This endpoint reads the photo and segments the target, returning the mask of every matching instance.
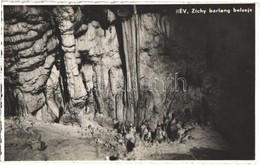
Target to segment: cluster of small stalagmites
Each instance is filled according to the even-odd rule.
[[[55,30],[51,18],[52,18],[50,12],[42,7],[18,6],[5,6],[4,35],[4,39],[5,81],[7,85],[14,86],[13,90],[18,101],[20,108],[24,109],[25,113],[31,113],[43,108],[46,110],[46,101],[44,93],[46,83],[49,77],[54,63],[59,41],[55,35]]]
[[[174,116],[168,118],[163,122],[157,124],[145,121],[141,125],[140,127],[136,127],[130,122],[122,122],[124,123],[113,120],[115,131],[116,129],[117,133],[114,137],[113,142],[108,143],[113,145],[104,144],[107,146],[121,152],[114,158],[119,159],[130,160],[139,158],[139,154],[143,152],[143,150],[151,147],[160,145],[160,144],[164,145],[166,143],[170,144],[171,143],[175,143],[175,144],[188,142],[189,140],[194,139],[192,133],[194,129],[199,128],[194,123],[186,121],[187,122],[181,124]],[[116,141],[113,143],[114,139]],[[125,151],[126,148],[126,153]]]

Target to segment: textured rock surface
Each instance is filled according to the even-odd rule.
[[[193,84],[182,83],[179,79],[179,77],[185,77],[189,70],[195,71],[193,77],[200,76],[200,74],[205,72],[206,66],[206,60],[202,53],[198,52],[196,56],[193,54],[194,50],[190,47],[189,42],[185,42],[186,36],[195,40],[195,37],[189,36],[183,31],[179,31],[178,20],[173,16],[162,16],[158,14],[149,13],[140,15],[137,18],[133,17],[129,20],[123,23],[123,29],[125,37],[125,46],[126,62],[128,74],[127,80],[128,84],[127,88],[130,89],[128,98],[130,103],[128,111],[135,115],[131,121],[135,121],[138,126],[143,120],[155,120],[151,123],[163,122],[163,118],[173,112],[177,114],[180,117],[184,115],[184,109],[188,108],[192,111],[195,106],[199,106],[202,98],[200,87],[198,87]],[[184,91],[182,87],[176,87],[180,84],[189,85],[188,92]],[[138,30],[134,30],[136,26]],[[195,60],[197,62],[190,63]],[[139,79],[138,76],[138,69],[139,73]]]
[[[117,110],[117,104],[122,104],[122,97],[117,103],[115,100],[117,94],[124,91],[124,80],[121,68],[121,64],[122,64],[119,53],[119,47],[117,37],[116,29],[114,26],[110,26],[107,30],[102,29],[97,21],[92,21],[86,25],[84,24],[81,26],[88,26],[86,33],[76,38],[76,52],[78,57],[84,57],[80,60],[82,66],[81,70],[84,80],[86,84],[85,86],[88,92],[88,95],[93,96],[97,105],[96,107],[96,111],[103,112],[110,115],[114,117],[117,112],[115,111],[122,111],[123,107]]]
[[[76,60],[75,51],[76,50],[75,46],[74,27],[74,23],[77,22],[77,18],[74,9],[70,6],[58,6],[53,9],[53,12],[56,17],[56,18],[60,32],[61,42],[61,47],[64,52],[64,61],[66,72],[67,81],[68,85],[68,89],[72,103],[73,106],[85,107],[86,93],[83,82],[78,69],[78,65]]]
[[[12,7],[5,7],[5,20],[4,33],[5,37],[4,39],[5,45],[4,49],[5,57],[4,56],[5,64],[5,82],[8,87],[9,85],[9,92],[5,93],[13,98],[13,103],[6,105],[5,110],[6,114],[12,113],[16,109],[16,113],[25,115],[26,114],[34,113],[46,105],[46,100],[44,90],[52,68],[54,63],[59,41],[55,35],[55,30],[50,12],[41,7],[14,6]],[[12,104],[16,104],[14,100],[18,101],[16,107],[12,107]]]

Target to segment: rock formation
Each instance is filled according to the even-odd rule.
[[[58,53],[59,40],[56,35],[56,30],[51,13],[43,7],[15,6],[11,7],[6,7],[5,10],[4,41],[5,47],[4,49],[5,79],[6,86],[5,93],[6,104],[5,109],[6,114],[26,115],[35,114],[39,111],[48,114],[54,113],[47,107],[45,94],[46,84],[49,78],[54,65],[55,57]]]
[[[249,16],[241,16],[239,20],[230,17],[221,18],[217,16],[205,17],[191,16],[187,17],[174,15],[169,8],[158,7],[158,10],[141,6],[4,6],[4,34],[5,116],[35,116],[38,120],[57,121],[66,113],[70,115],[76,115],[82,112],[101,114],[108,116],[120,122],[130,122],[139,127],[143,121],[148,121],[151,127],[156,127],[157,123],[171,118],[172,114],[176,114],[176,119],[185,124],[189,115],[191,120],[202,125],[212,123],[230,139],[235,139],[235,145],[239,148],[240,141],[251,146],[247,141],[253,141],[250,135],[244,135],[241,141],[237,133],[241,130],[251,133],[253,129],[248,132],[247,127],[252,128],[253,122],[249,120],[253,113],[253,94],[253,89],[246,86],[250,85],[255,69],[251,66],[254,53],[254,47],[251,40],[254,34],[249,31],[247,25],[235,26],[244,21],[250,24],[253,19]],[[242,107],[251,109],[249,114],[244,110],[234,111]],[[245,82],[239,82],[240,74],[245,76]],[[250,55],[249,59],[244,58],[245,51]],[[235,90],[243,88],[243,94]],[[243,103],[243,98],[246,98],[247,102]],[[220,58],[223,53],[226,57]],[[246,113],[248,118],[243,118]],[[233,61],[232,65],[227,62]],[[229,30],[227,26],[233,27]],[[233,87],[231,81],[235,82]],[[226,100],[231,100],[228,104]],[[233,121],[229,120],[234,117]]]

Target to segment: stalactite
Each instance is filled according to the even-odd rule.
[[[122,64],[122,66],[121,66],[125,80],[124,80],[126,85],[127,84],[126,77],[127,79],[127,74],[128,62],[126,53],[127,53],[124,48],[127,46],[126,43],[125,38],[123,33],[123,29],[125,24],[118,21],[116,21],[115,24],[116,34],[119,46],[119,53]],[[110,26],[109,30],[111,34],[112,31],[112,28]],[[127,88],[127,85],[126,86]],[[126,91],[127,93],[127,90]]]
[[[134,123],[136,119],[135,114],[136,116],[136,111],[135,113],[137,100],[136,93],[136,78],[135,74],[136,70],[135,59],[135,55],[134,53],[135,49],[134,44],[135,40],[133,36],[135,36],[133,32],[133,22],[131,17],[129,21],[127,21],[123,22],[123,30],[124,42],[124,46],[126,58],[126,67],[128,72],[127,77],[127,96],[126,96],[128,100],[128,112],[126,113],[130,114],[131,121],[132,122]]]
[[[127,80],[127,94],[128,106],[126,116],[127,120],[134,122],[135,125],[139,125],[139,118],[140,114],[138,106],[138,102],[140,87],[140,50],[140,46],[139,40],[140,40],[138,31],[139,29],[139,19],[137,13],[135,12],[136,14],[128,20],[123,22],[122,24],[123,30],[125,57],[126,63],[126,67],[128,72],[126,80]]]
[[[131,113],[133,109],[132,102],[130,102],[131,84],[130,78],[132,78],[128,75],[130,74],[129,65],[129,59],[128,44],[127,38],[126,36],[128,35],[127,26],[127,22],[123,22],[122,25],[122,29],[123,47],[125,58],[125,66],[126,74],[124,75],[125,77],[125,104],[127,108],[126,109],[128,114],[130,114],[129,116],[131,116],[130,118],[132,119],[132,113]],[[132,121],[134,120],[130,120]],[[129,112],[130,110],[130,113]]]
[[[137,100],[138,100],[136,110],[137,108],[137,121],[136,125],[139,126],[140,126],[140,120],[141,122],[140,117],[141,117],[140,106],[140,100],[139,100],[141,92],[140,87],[140,36],[139,31],[140,27],[139,22],[139,17],[137,11],[136,5],[134,5],[135,22],[136,35],[135,40],[136,38],[135,46],[136,44],[136,68],[137,88],[138,97]]]

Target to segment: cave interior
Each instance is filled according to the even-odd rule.
[[[16,123],[17,127],[27,120],[54,125],[77,125],[84,128],[84,122],[97,122],[103,127],[115,127],[120,132],[124,128],[135,128],[137,132],[142,133],[144,125],[152,132],[156,132],[158,125],[165,132],[170,129],[177,129],[188,130],[192,127],[199,127],[203,129],[211,128],[217,131],[228,143],[232,148],[232,159],[254,159],[255,131],[254,87],[255,77],[255,37],[254,14],[213,14],[177,15],[175,11],[181,5],[96,5],[44,6],[4,6],[4,112],[6,120],[6,131],[11,123]],[[14,148],[9,150],[7,145],[6,159],[15,159],[11,153],[15,153]],[[168,138],[174,139],[174,133],[167,132]],[[205,8],[211,5],[200,5]],[[195,7],[189,4],[187,8]],[[6,132],[6,139],[10,135]],[[92,127],[87,123],[88,128]]]

